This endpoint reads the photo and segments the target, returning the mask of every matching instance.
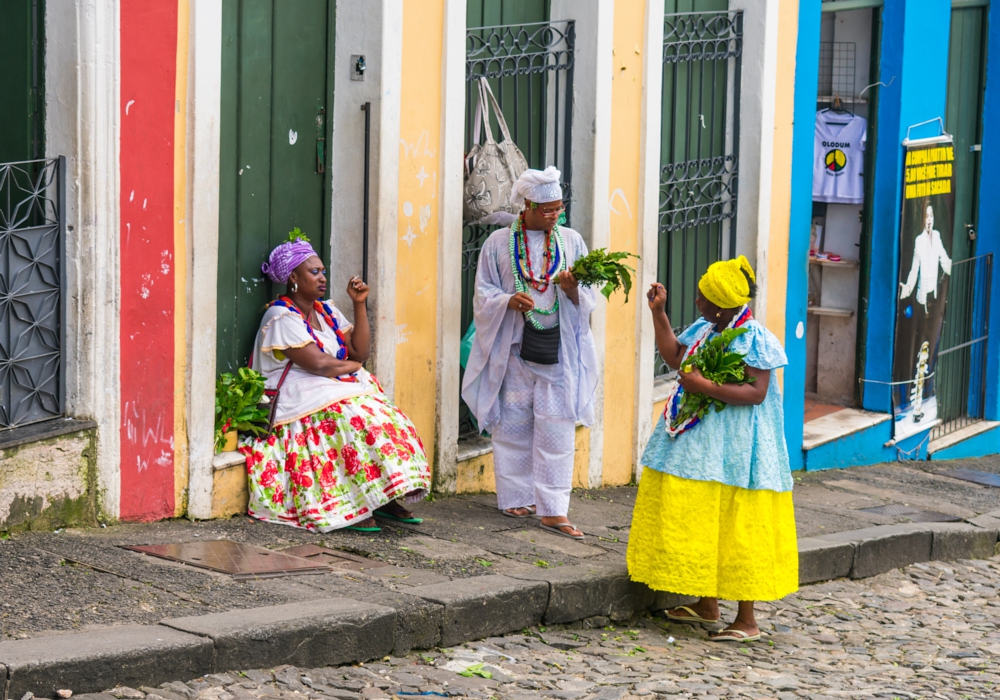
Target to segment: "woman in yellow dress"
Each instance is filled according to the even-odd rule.
[[[714,623],[720,621],[719,598],[740,601],[736,620],[711,638],[716,641],[754,641],[761,634],[754,616],[754,600],[776,600],[798,589],[798,563],[790,468],[784,434],[781,395],[773,371],[788,363],[778,338],[753,319],[748,305],[756,292],[755,275],[746,258],[715,262],[700,280],[696,304],[703,316],[677,337],[665,312],[666,290],[661,284],[653,284],[648,294],[659,352],[667,364],[676,369],[710,339],[727,328],[747,329],[729,343],[728,350],[745,354],[746,374],[755,380],[742,384],[714,384],[696,369],[681,373],[642,457],[642,474],[629,537],[628,565],[631,578],[658,590],[699,597],[698,602],[666,611],[668,619],[694,623]],[[678,422],[678,409],[683,392],[702,393],[727,403],[725,410]]]

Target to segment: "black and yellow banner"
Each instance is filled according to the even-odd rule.
[[[929,142],[906,145],[900,236],[900,260],[893,370],[894,437],[899,440],[927,429],[937,420],[937,404],[934,379],[952,262],[951,257],[954,209],[954,145],[949,135]]]

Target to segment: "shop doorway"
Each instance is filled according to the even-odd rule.
[[[286,239],[293,227],[301,228],[324,258],[328,258],[330,218],[329,156],[325,145],[330,142],[333,81],[335,0],[223,0],[223,33],[220,170],[220,231],[219,235],[217,367],[219,372],[231,371],[247,362],[264,305],[279,292],[260,272],[269,250]]]
[[[805,419],[806,424],[860,404],[858,370],[863,350],[858,340],[863,336],[859,315],[860,290],[870,262],[866,254],[870,232],[878,88],[872,85],[878,81],[881,11],[878,7],[835,12],[835,3],[823,3],[813,174],[813,218],[810,232]]]

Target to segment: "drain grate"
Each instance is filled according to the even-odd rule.
[[[882,506],[859,509],[860,511],[879,515],[893,517],[904,516],[915,522],[957,522],[963,519],[959,517],[935,511],[926,510],[900,504],[892,504]]]
[[[238,581],[302,574],[318,574],[327,573],[331,570],[327,564],[302,558],[285,553],[224,540],[123,547],[125,549],[207,570],[228,574]]]
[[[388,563],[371,560],[364,557],[322,547],[310,544],[284,549],[283,553],[317,562],[321,562],[325,565],[341,569],[360,571],[389,566]]]
[[[1000,488],[1000,474],[998,474],[962,468],[957,469],[945,472],[940,472],[941,475],[981,485]]]

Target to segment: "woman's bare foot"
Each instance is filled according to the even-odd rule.
[[[720,612],[717,598],[701,598],[697,602],[683,607],[689,608],[694,611],[697,616],[703,619],[717,621],[720,617]],[[668,615],[677,618],[694,618],[689,612],[681,607],[677,607],[666,611]]]
[[[535,506],[525,506],[527,507],[510,508],[505,510],[504,512],[512,517],[525,518],[535,515],[536,511]]]
[[[741,641],[747,638],[759,638],[760,631],[755,619],[754,612],[754,601],[739,601],[738,613],[736,619],[723,630],[712,637],[739,640]]]
[[[362,521],[356,522],[351,523],[350,528],[370,528],[379,529],[379,526],[373,516]]]
[[[553,527],[557,528],[564,533],[573,537],[582,537],[584,533],[572,526],[566,516],[542,516],[541,523],[549,527]]]
[[[412,511],[409,510],[404,507],[397,501],[393,500],[383,506],[377,508],[375,512],[384,514],[401,519],[412,519],[415,517]]]

